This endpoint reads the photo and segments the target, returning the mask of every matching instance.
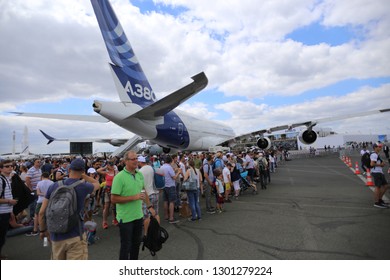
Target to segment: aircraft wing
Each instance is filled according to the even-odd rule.
[[[204,72],[202,72],[192,77],[194,81],[186,86],[170,94],[162,99],[155,102],[132,115],[127,118],[137,118],[149,120],[164,116],[167,113],[171,111],[191,97],[206,87],[208,80]]]
[[[271,133],[276,131],[285,130],[290,130],[296,127],[305,126],[308,128],[311,128],[316,125],[320,123],[324,123],[341,120],[372,115],[382,113],[390,112],[390,108],[382,109],[369,111],[350,114],[332,117],[318,119],[294,123],[293,124],[283,125],[272,127],[267,129],[263,129],[244,134],[237,136],[232,139],[226,141],[223,143],[229,142],[233,142],[242,140],[250,137],[254,137],[258,136],[261,137],[265,133]]]
[[[34,113],[14,112],[9,112],[18,116],[35,117],[39,118],[56,119],[65,120],[80,121],[93,122],[97,122],[104,123],[109,122],[109,120],[100,115],[77,115],[57,114],[52,114]]]
[[[47,145],[48,145],[54,141],[58,141],[75,142],[93,142],[104,143],[108,143],[114,146],[121,146],[126,143],[129,139],[105,138],[87,138],[77,139],[59,138],[55,138],[51,136],[44,132],[45,131],[40,130],[40,131],[48,141]]]

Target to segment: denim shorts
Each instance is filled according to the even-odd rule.
[[[169,203],[173,203],[175,202],[177,198],[176,187],[174,186],[170,187],[167,187],[163,188],[163,199],[164,203],[166,201]]]

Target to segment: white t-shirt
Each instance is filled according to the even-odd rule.
[[[381,158],[379,157],[377,153],[376,154],[375,152],[370,155],[370,160],[376,162],[376,164],[381,164],[382,162]],[[382,167],[378,166],[374,166],[376,167],[372,167],[371,172],[372,173],[383,173]]]
[[[156,191],[154,187],[154,172],[153,168],[149,165],[144,165],[139,171],[143,174],[144,178],[144,187],[148,195],[154,194]]]
[[[231,179],[230,181],[230,171],[227,166],[225,166],[222,172],[223,173],[223,177],[224,183],[230,183]]]
[[[44,198],[46,194],[48,189],[53,183],[51,180],[40,180],[37,185],[37,189],[39,189],[42,194],[43,192],[43,195],[38,196],[37,204],[38,203],[42,203]]]

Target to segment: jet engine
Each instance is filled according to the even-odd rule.
[[[267,137],[262,137],[257,140],[257,145],[260,149],[265,150],[269,149],[271,146],[271,140]]]
[[[125,143],[127,142],[123,139],[111,139],[109,143],[114,146],[120,146],[124,144]]]
[[[165,154],[169,154],[171,150],[171,149],[166,147],[162,147],[162,149]]]
[[[309,145],[315,142],[317,138],[317,133],[313,130],[306,130],[304,131],[299,133],[299,140],[304,144]]]

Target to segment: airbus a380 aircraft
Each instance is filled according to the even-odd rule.
[[[308,128],[300,134],[300,139],[303,143],[310,144],[314,143],[317,138],[317,134],[312,128],[318,123],[386,112],[390,111],[390,109],[378,110],[333,118],[329,118],[286,125],[260,130],[236,137],[232,128],[218,122],[198,118],[175,108],[182,103],[206,87],[208,81],[206,75],[202,72],[192,77],[192,83],[170,94],[162,99],[158,100],[142,69],[134,52],[108,0],[91,0],[107,50],[111,60],[110,67],[121,102],[94,101],[93,108],[99,115],[90,116],[26,113],[15,113],[24,116],[100,122],[106,122],[111,121],[136,135],[121,146],[116,154],[132,147],[142,141],[148,140],[164,148],[164,152],[168,152],[172,149],[185,150],[206,150],[210,147],[218,145],[226,145],[250,137],[258,137],[257,144],[261,149],[268,149],[271,145],[270,139],[262,135],[270,132],[289,129],[300,126],[304,126]],[[113,139],[98,139],[109,143]]]

